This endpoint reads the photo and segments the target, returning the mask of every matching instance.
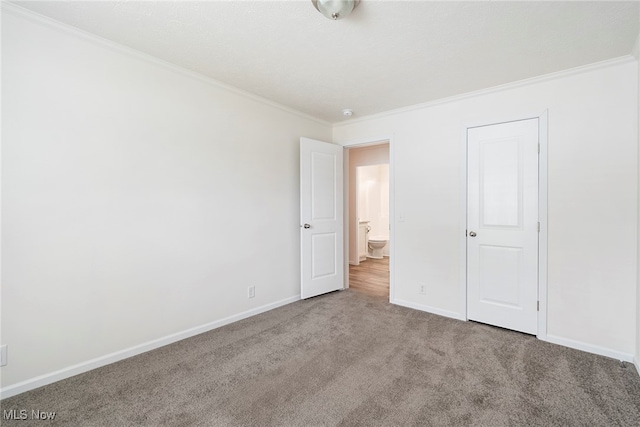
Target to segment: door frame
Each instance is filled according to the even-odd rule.
[[[350,234],[349,223],[349,157],[348,153],[350,148],[359,148],[387,143],[389,144],[389,221],[390,225],[389,236],[389,268],[390,272],[389,295],[389,302],[394,301],[395,289],[395,281],[394,277],[395,267],[395,185],[394,173],[395,171],[394,162],[394,135],[390,134],[377,137],[363,138],[336,143],[343,147],[345,151],[343,163],[344,171],[343,175],[344,187],[344,253],[348,254],[350,242],[349,238]],[[345,280],[344,278],[345,289],[349,287],[349,257],[347,254],[344,258],[345,267],[344,270]]]
[[[540,226],[538,245],[538,295],[539,307],[537,325],[537,339],[546,340],[547,334],[547,274],[548,252],[548,211],[547,207],[548,191],[548,109],[541,113],[523,114],[496,120],[489,119],[471,122],[464,125],[461,146],[463,155],[461,162],[461,190],[460,255],[461,262],[460,269],[460,290],[461,294],[462,320],[468,321],[467,312],[467,220],[468,184],[467,180],[468,164],[468,144],[467,137],[468,129],[483,126],[487,126],[531,119],[538,119],[538,136],[540,148],[538,167],[538,215]]]

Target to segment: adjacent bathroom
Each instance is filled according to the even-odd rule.
[[[389,257],[389,164],[365,166],[357,167],[357,205],[358,227],[358,259],[361,263],[368,258],[375,259],[381,259],[385,256]]]
[[[390,147],[387,141],[379,144],[350,148],[347,152],[349,170],[348,181],[349,266],[349,288],[357,292],[361,292],[374,296],[386,298],[390,297],[390,184]]]
[[[390,163],[389,142],[348,149],[349,181],[349,194],[348,201],[350,287],[365,287],[381,295],[388,295],[389,283],[390,229]]]

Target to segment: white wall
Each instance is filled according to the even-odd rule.
[[[635,351],[636,304],[635,300],[636,276],[638,134],[637,62],[627,58],[574,72],[465,96],[437,103],[334,125],[334,141],[342,143],[387,134],[394,134],[395,219],[405,218],[395,224],[395,302],[454,317],[464,317],[464,290],[461,269],[464,244],[463,205],[464,129],[467,124],[489,123],[540,114],[548,108],[549,120],[548,193],[548,339],[630,360]],[[418,295],[419,282],[427,283],[426,295]]]
[[[357,176],[356,171],[359,166],[367,166],[385,164],[389,164],[389,144],[385,143],[376,145],[349,149],[346,154],[345,158],[349,166],[348,174],[349,178],[348,199],[348,217],[349,239],[349,246],[348,251],[350,263],[357,263],[358,259],[357,237],[356,182]]]
[[[2,344],[9,345],[9,364],[2,368],[2,387],[7,390],[26,381],[173,334],[273,304],[295,301],[299,294],[299,136],[330,140],[331,126],[229,90],[187,72],[58,26],[25,17],[9,8],[2,13],[2,250]],[[256,285],[256,298],[247,299],[247,286]]]
[[[365,220],[370,222],[371,230],[371,235],[388,237],[389,227],[389,190],[388,186],[389,178],[389,167],[386,163],[385,165],[364,166],[358,168],[358,190],[359,194],[358,217],[359,221]]]

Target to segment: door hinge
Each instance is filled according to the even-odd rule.
[[[537,303],[537,311],[539,311],[540,305],[538,300]]]
[[[538,155],[540,153],[541,149],[541,147],[539,143],[538,144]]]
[[[537,224],[537,231],[540,232],[541,226],[539,221]]]

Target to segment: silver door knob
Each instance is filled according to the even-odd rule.
[[[305,223],[303,227],[306,229],[312,228],[311,227],[311,225],[306,223]]]
[[[469,236],[472,237],[476,237],[477,233],[476,235],[476,232],[472,231],[470,233],[469,231]]]

